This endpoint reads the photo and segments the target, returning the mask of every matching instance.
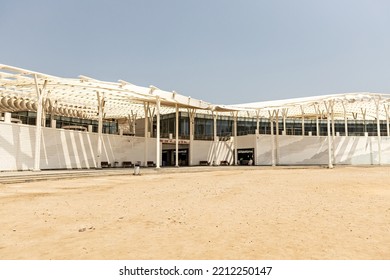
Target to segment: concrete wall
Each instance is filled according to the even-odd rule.
[[[286,165],[307,165],[328,164],[328,146],[327,137],[305,136],[279,136],[278,142],[275,135],[275,156],[277,164]],[[335,160],[333,164],[370,165],[379,163],[378,148],[378,138],[375,136],[370,137],[358,136],[352,136],[348,137],[343,136],[339,137],[335,137],[334,148]],[[271,165],[272,144],[270,135],[258,135],[256,145],[256,165]],[[382,164],[390,164],[390,137],[381,137],[381,146],[382,154],[381,156]]]
[[[96,168],[97,142],[98,137],[97,133],[92,133],[50,128],[42,128],[41,157],[41,169],[61,169],[84,168]],[[6,171],[19,170],[29,170],[33,168],[34,161],[35,137],[35,126],[22,125],[18,124],[11,124],[0,122],[0,170]],[[139,161],[144,162],[145,145],[144,138],[103,134],[102,149],[102,161],[107,161],[113,164],[116,160],[120,164],[124,161],[130,161],[134,162]],[[156,139],[148,139],[148,160],[156,162]]]
[[[96,168],[97,133],[92,133],[49,128],[42,128],[41,159],[41,169]],[[35,143],[35,126],[0,122],[0,171],[29,170],[33,168]],[[305,136],[279,136],[277,141],[274,135],[276,164],[285,165],[315,165],[328,163],[328,148],[327,137]],[[355,165],[362,164],[371,165],[379,162],[377,137],[352,136],[348,137],[335,137],[334,145],[335,157],[334,164],[346,164]],[[120,164],[124,161],[140,161],[144,164],[145,150],[145,138],[104,134],[102,145],[102,161],[107,161],[112,163],[116,161]],[[223,160],[233,164],[234,160],[234,143],[233,138],[228,141],[193,141],[193,164],[198,165],[200,160],[218,164]],[[271,150],[272,144],[270,135],[248,135],[237,137],[237,148],[255,148],[255,165],[271,165]],[[381,137],[382,164],[390,164],[390,137]],[[148,142],[148,154],[147,161],[156,161],[156,139],[150,138]]]
[[[211,165],[214,161],[218,166],[220,163],[220,161],[227,161],[231,164],[233,163],[234,153],[234,146],[232,141],[216,141],[218,142],[210,141],[204,141],[196,140],[193,145],[194,145],[193,152],[194,150],[193,161],[193,165],[198,165],[200,161],[208,161]]]

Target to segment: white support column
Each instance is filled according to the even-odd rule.
[[[336,159],[335,138],[336,133],[335,130],[334,112],[334,100],[332,100],[330,101],[331,105],[331,111],[330,109],[331,114],[332,130],[332,149],[333,163],[336,164]]]
[[[178,167],[179,167],[179,132],[179,111],[178,106],[176,103],[175,110],[176,108],[175,121],[175,152],[176,150],[175,159],[175,166]]]
[[[158,96],[156,96],[156,112],[157,116],[156,125],[156,147],[156,168],[160,168],[161,149],[160,136],[160,104],[161,106],[160,97]]]
[[[51,102],[49,97],[47,97],[42,100],[43,107],[42,114],[42,126],[45,127],[46,127],[46,117],[48,113],[49,109],[50,107],[51,109]],[[46,94],[48,95],[51,93],[49,92]]]
[[[279,165],[279,109],[277,110],[275,110],[276,122],[276,138],[275,153],[276,165]]]
[[[362,107],[361,110],[363,118],[363,124],[364,134],[365,136],[367,132],[366,125],[366,109],[362,110],[364,109]]]
[[[132,133],[135,137],[135,131],[136,133],[135,129],[136,127],[135,123],[136,125],[137,114],[132,111],[134,110],[131,110],[131,114],[128,114],[129,133]]]
[[[329,101],[328,105],[325,100],[325,105],[327,112],[327,128],[328,152],[328,166],[330,169],[333,168],[332,153],[332,144],[331,129],[330,124],[331,112],[331,108],[330,108],[332,104]]]
[[[380,125],[379,112],[380,98],[379,96],[377,100],[375,100],[376,108],[376,114],[377,128],[377,132],[378,150],[378,164],[380,165],[382,164],[381,153],[382,155],[381,146],[381,138]]]
[[[256,110],[256,128],[257,134],[260,134],[259,119],[260,111],[258,110]]]
[[[319,137],[320,135],[319,119],[320,110],[319,109],[319,105],[314,105],[313,104],[316,115],[316,136]]]
[[[132,129],[132,114],[128,114],[127,117],[128,124],[129,128],[129,133],[131,133]]]
[[[133,114],[132,129],[132,133],[135,137],[136,131],[136,124],[137,114],[135,114],[134,116]]]
[[[215,165],[217,165],[217,148],[218,144],[217,131],[217,112],[213,111],[212,113],[213,117],[213,139],[214,143],[213,156],[213,160],[212,164]]]
[[[319,118],[318,114],[317,116],[316,114],[316,136],[319,137],[320,135],[319,119]]]
[[[49,101],[50,103],[50,124],[52,128],[56,128],[56,122],[55,115],[57,111],[57,108],[58,104],[57,100],[54,101],[54,105],[53,105],[51,100]]]
[[[41,123],[42,127],[46,127],[46,104],[47,100],[48,99],[44,98],[42,100],[42,112]]]
[[[98,93],[97,91],[98,109],[98,136],[97,149],[96,168],[100,169],[101,168],[102,146],[102,137],[103,121],[104,107],[105,103],[104,99],[104,95],[100,95],[99,91]]]
[[[148,125],[149,127],[149,106],[150,106],[149,102],[144,102],[144,112],[145,116],[144,123],[144,146],[145,144],[144,153],[144,166],[147,167],[148,153],[148,146],[149,130]]]
[[[345,131],[345,136],[348,136],[348,122],[346,109],[344,101],[342,103],[344,115],[344,119]]]
[[[390,132],[389,117],[390,105],[388,105],[384,104],[384,107],[386,115],[386,126],[387,134],[388,138],[390,136]]]
[[[45,93],[45,89],[47,84],[47,80],[46,79],[43,85],[40,89],[38,83],[37,75],[34,75],[34,79],[35,83],[37,98],[37,103],[38,109],[37,107],[36,126],[35,145],[34,162],[33,171],[40,171],[40,160],[41,142],[42,124],[41,120],[42,116],[42,101],[44,97]]]
[[[192,166],[193,164],[193,148],[194,134],[194,130],[195,112],[196,112],[195,109],[188,109],[190,130],[190,135],[189,158],[189,166]]]
[[[286,135],[287,135],[286,126],[286,121],[288,110],[287,108],[283,108],[282,110],[283,124],[283,134]]]
[[[273,122],[274,112],[273,110],[272,115],[268,110],[270,122],[271,136],[271,162],[272,166],[275,166],[275,147],[274,130],[274,124]]]
[[[213,119],[213,140],[215,141],[219,140],[217,138],[217,112],[213,111],[212,113]]]
[[[238,165],[238,160],[237,141],[237,122],[238,112],[234,112],[234,123],[233,127],[234,133],[234,165]]]
[[[302,116],[302,136],[306,135],[305,134],[305,128],[304,123],[305,125],[304,120],[304,109],[302,105],[300,105]]]

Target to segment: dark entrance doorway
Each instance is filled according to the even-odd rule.
[[[176,148],[175,144],[167,143],[163,143],[162,148],[162,166],[175,166],[176,154]],[[189,158],[189,145],[187,144],[179,144],[178,147],[178,162],[179,166],[188,166]]]
[[[176,150],[172,149],[167,149],[162,151],[162,166],[175,166],[176,156]],[[178,152],[178,160],[179,166],[188,166],[188,149],[179,149]]]
[[[254,159],[254,149],[252,148],[247,148],[245,149],[237,149],[238,163],[240,165],[253,165],[255,164]]]

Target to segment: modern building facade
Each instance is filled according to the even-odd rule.
[[[105,166],[121,166],[129,162],[158,167],[172,166],[213,165],[326,165],[332,168],[334,164],[364,164],[371,165],[390,164],[389,110],[390,94],[353,93],[234,105],[216,105],[152,87],[147,88],[135,86],[123,81],[116,83],[105,82],[82,76],[77,79],[66,79],[0,64],[0,155],[3,159],[0,163],[0,171],[53,169],[98,168]]]

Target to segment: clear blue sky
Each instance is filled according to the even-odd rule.
[[[390,92],[390,1],[380,0],[337,0],[318,1],[312,0],[239,0],[133,0],[123,1],[43,0],[0,0],[0,63],[16,66],[63,77],[76,77],[81,74],[104,80],[115,81],[122,79],[141,86],[153,85],[168,91],[175,90],[181,94],[219,104],[229,104],[356,91]]]

